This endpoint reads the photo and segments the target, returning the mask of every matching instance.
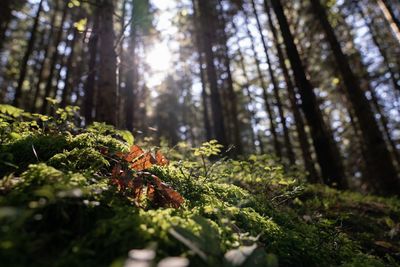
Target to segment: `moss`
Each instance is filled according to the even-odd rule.
[[[0,201],[0,259],[3,266],[106,266],[122,264],[131,249],[155,248],[158,259],[169,256],[183,256],[189,258],[192,266],[227,266],[223,255],[240,247],[256,245],[262,259],[268,254],[279,262],[279,266],[395,266],[399,260],[399,236],[396,232],[400,215],[400,203],[399,199],[367,196],[352,192],[340,192],[323,186],[305,184],[302,174],[295,171],[288,173],[268,155],[206,163],[186,150],[183,154],[176,150],[171,154],[182,160],[173,162],[167,167],[153,166],[149,171],[171,186],[185,198],[184,204],[179,209],[142,209],[135,206],[126,195],[120,194],[110,182],[112,167],[118,159],[114,153],[127,150],[134,138],[107,125],[96,123],[85,129],[75,125],[68,116],[62,120],[42,117],[7,108],[0,112],[0,135],[8,137],[2,140],[0,151],[1,160]],[[206,254],[206,260],[187,246],[188,242]],[[35,124],[38,120],[48,122],[45,127]],[[211,152],[214,148],[211,143],[207,147]],[[58,114],[70,114],[61,110]]]
[[[61,135],[35,135],[22,138],[10,143],[0,145],[0,176],[3,176],[11,172],[20,173],[26,169],[29,164],[40,162],[45,162],[54,155],[63,151],[67,146],[67,142],[65,136]]]
[[[48,164],[56,168],[66,171],[78,171],[89,174],[93,173],[101,169],[106,168],[110,166],[110,164],[104,157],[100,152],[92,148],[75,148],[70,151],[65,151],[61,153],[55,155],[49,159]]]

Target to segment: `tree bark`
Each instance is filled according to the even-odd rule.
[[[38,79],[37,83],[35,87],[34,96],[31,103],[31,107],[30,108],[31,112],[36,112],[36,108],[37,108],[36,104],[39,97],[41,88],[41,84],[42,84],[44,79],[43,74],[45,70],[46,66],[46,62],[50,51],[50,45],[47,45],[44,51],[44,55],[42,60],[40,64],[40,68],[37,75]],[[54,9],[50,22],[51,25],[55,25],[55,22],[57,15],[59,7],[59,2],[61,1],[56,0]],[[52,41],[53,35],[55,31],[55,27],[51,27],[47,38],[47,42],[49,43]]]
[[[221,38],[221,45],[224,51],[223,56],[223,64],[225,65],[225,69],[227,76],[227,81],[229,101],[229,111],[232,119],[233,133],[233,139],[235,147],[233,153],[237,155],[243,154],[243,145],[242,147],[240,128],[238,116],[237,100],[237,96],[234,90],[233,83],[231,68],[231,64],[227,46],[228,38],[225,31],[226,21],[222,4],[220,0],[218,0],[222,25],[221,30],[222,31]]]
[[[127,65],[126,60],[126,55],[124,49],[124,43],[123,38],[126,28],[125,20],[127,13],[127,8],[128,0],[123,0],[121,4],[122,4],[122,13],[120,19],[120,30],[118,38],[118,56],[117,54],[118,59],[118,63],[117,70],[118,68],[117,97],[117,101],[118,113],[117,117],[118,121],[117,125],[120,127],[122,123],[122,115],[124,111],[124,107],[125,101],[124,97],[126,96],[126,86],[123,86],[124,80],[126,76],[126,72],[125,67]]]
[[[64,85],[62,91],[62,95],[61,100],[60,107],[63,108],[67,105],[70,104],[71,93],[70,89],[71,89],[70,77],[73,70],[73,63],[75,55],[75,49],[76,49],[75,45],[78,38],[78,29],[74,27],[72,39],[69,46],[70,48],[70,53],[68,56],[66,67],[66,75],[64,81]]]
[[[285,81],[288,93],[290,104],[294,119],[299,141],[305,168],[307,172],[307,178],[309,182],[315,183],[320,181],[320,179],[312,158],[311,149],[308,139],[308,136],[305,130],[305,124],[297,103],[295,89],[289,74],[289,71],[286,65],[285,61],[285,57],[278,39],[277,31],[272,21],[271,13],[269,8],[266,8],[266,10],[269,27],[273,35],[274,43],[277,52],[280,65]]]
[[[201,93],[203,109],[203,119],[205,134],[206,141],[212,140],[212,130],[209,117],[208,97],[206,79],[204,69],[203,67],[204,59],[203,57],[204,49],[202,45],[200,34],[200,28],[198,24],[198,18],[197,20],[198,13],[196,5],[195,0],[192,0],[192,4],[194,16],[193,22],[194,26],[194,34],[196,47],[198,54],[198,59],[200,79],[202,85],[202,89]]]
[[[28,68],[28,62],[31,55],[33,51],[35,43],[37,31],[39,25],[39,21],[41,13],[43,8],[42,3],[43,5],[43,0],[41,0],[38,7],[32,28],[31,29],[31,34],[30,38],[28,42],[28,45],[22,60],[21,66],[21,70],[19,74],[18,84],[17,85],[13,102],[13,105],[18,106],[20,105],[21,98],[22,96],[23,84],[25,80]]]
[[[83,103],[84,114],[85,120],[87,125],[93,122],[94,99],[96,84],[96,78],[98,73],[97,68],[98,47],[99,29],[99,12],[98,7],[95,7],[93,17],[94,15],[92,29],[88,45],[89,54],[88,69],[88,74],[84,88],[85,93]]]
[[[133,18],[131,26],[129,48],[129,55],[126,56],[129,58],[129,65],[128,63],[129,69],[127,70],[126,83],[126,101],[125,105],[126,111],[125,109],[126,115],[126,127],[129,131],[133,131],[134,127],[135,98],[135,94],[137,94],[138,88],[137,84],[138,78],[137,64],[136,45],[137,39],[136,37],[137,33],[136,25],[135,27],[136,22]]]
[[[117,87],[116,70],[117,60],[115,50],[114,51],[115,35],[113,25],[114,4],[112,0],[102,0],[100,7],[99,49],[99,73],[98,88],[96,108],[96,119],[107,124],[116,125],[117,121]]]
[[[256,6],[254,0],[251,0],[252,7],[255,18],[256,18],[257,26],[265,53],[267,61],[269,74],[273,88],[274,95],[277,102],[278,112],[281,123],[283,128],[285,148],[286,148],[286,153],[289,160],[290,164],[295,165],[295,156],[290,138],[289,131],[287,123],[282,104],[282,101],[279,92],[279,87],[274,73],[272,69],[272,66],[269,54],[269,50],[266,43],[259,18]]]
[[[371,185],[376,192],[382,194],[391,194],[396,195],[400,194],[400,184],[395,167],[390,154],[371,108],[365,95],[360,86],[360,81],[353,72],[336,36],[333,29],[328,20],[326,12],[324,8],[318,0],[311,0],[313,11],[324,31],[327,39],[331,47],[334,57],[343,80],[343,84],[353,108],[358,121],[360,125],[361,132],[367,149],[367,165],[369,173],[374,180],[370,181]]]
[[[258,57],[255,45],[255,41],[248,26],[249,25],[249,21],[248,17],[246,13],[244,13],[245,17],[246,30],[247,34],[250,39],[251,50],[254,52],[255,63],[259,79],[263,94],[263,98],[265,103],[265,108],[269,119],[270,125],[270,130],[273,138],[274,150],[278,158],[282,159],[282,147],[277,135],[275,117],[272,109],[269,102],[269,98],[263,74],[260,67],[260,61]]]
[[[241,49],[239,40],[237,39],[236,43],[238,47],[239,63],[243,75],[245,79],[246,84],[243,86],[244,90],[247,95],[249,101],[249,105],[250,105],[252,109],[248,110],[250,114],[251,128],[251,133],[252,147],[253,145],[255,151],[257,151],[256,146],[256,139],[259,143],[260,152],[263,153],[263,148],[262,139],[261,139],[259,134],[256,135],[255,131],[254,133],[254,127],[258,125],[258,123],[255,110],[256,110],[255,101],[251,92],[250,91],[249,87],[251,82],[247,72],[247,70],[244,57],[242,52]],[[234,30],[235,34],[237,34],[238,30],[236,25],[234,21],[232,21],[232,26]]]
[[[287,55],[291,65],[297,87],[298,87],[302,102],[302,108],[311,130],[311,134],[317,157],[318,162],[321,168],[322,175],[324,182],[328,185],[343,189],[348,187],[339,151],[327,126],[323,119],[322,113],[318,105],[316,97],[311,84],[306,75],[296,46],[292,35],[280,0],[271,0],[273,9],[275,12],[282,34],[283,39],[285,43]],[[264,2],[268,8],[267,0]]]
[[[368,18],[362,8],[356,0],[354,4],[358,12],[359,13],[366,24],[372,37],[372,40],[379,51],[384,61],[384,64],[386,68],[389,73],[393,86],[393,88],[399,92],[400,92],[400,80],[396,78],[395,72],[396,74],[396,72],[391,65],[387,54],[384,48],[381,44],[378,37],[377,32],[378,29],[373,25],[373,18]]]
[[[3,0],[1,1],[0,2],[0,50],[1,50],[4,44],[6,37],[5,39],[6,32],[8,28],[10,22],[12,18],[12,13],[11,0]]]
[[[68,5],[66,1],[63,11],[61,21],[59,27],[60,27],[55,38],[54,47],[54,51],[50,61],[49,70],[49,74],[47,77],[44,96],[43,97],[43,101],[41,109],[41,113],[44,114],[47,112],[48,102],[46,99],[47,97],[51,96],[53,89],[54,71],[55,73],[56,65],[60,55],[58,51],[58,47],[62,39],[63,33],[63,27],[67,14],[68,8],[69,10]]]
[[[215,65],[214,61],[215,57],[213,49],[213,45],[215,44],[215,38],[213,30],[215,26],[215,14],[212,13],[216,11],[212,7],[208,1],[199,0],[198,2],[200,22],[202,35],[203,46],[205,54],[206,60],[207,72],[207,76],[210,88],[211,96],[211,102],[212,118],[215,136],[217,141],[226,148],[228,144],[226,137],[225,126],[223,115],[223,108],[221,103],[220,94],[218,86],[218,82]]]

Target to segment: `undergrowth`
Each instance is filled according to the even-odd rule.
[[[98,122],[83,129],[77,108],[56,109],[53,117],[27,113],[11,106],[0,105],[0,258],[1,266],[122,266],[129,263],[146,262],[155,266],[159,261],[172,264],[161,266],[223,266],[399,266],[400,257],[399,234],[400,201],[395,198],[384,198],[334,190],[321,185],[312,185],[305,182],[301,172],[284,170],[273,157],[266,155],[253,155],[239,160],[225,159],[215,160],[221,148],[216,142],[211,141],[193,149],[182,143],[173,149],[166,147],[157,148],[163,153],[153,157],[156,148],[144,144],[150,164],[138,170],[137,163],[126,162],[135,139],[129,133]],[[169,165],[159,164],[153,159],[161,155],[170,161]],[[140,181],[139,185],[131,181]]]

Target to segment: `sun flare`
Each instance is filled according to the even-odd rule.
[[[171,65],[171,57],[172,59],[171,53],[167,45],[162,43],[158,44],[156,44],[148,53],[146,57],[146,62],[151,68],[154,72],[167,72]]]

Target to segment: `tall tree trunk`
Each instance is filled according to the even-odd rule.
[[[283,129],[284,137],[284,141],[286,149],[286,153],[289,160],[290,164],[295,164],[295,156],[290,138],[289,131],[288,127],[282,104],[281,98],[279,93],[279,89],[280,89],[273,71],[268,49],[264,36],[261,24],[259,18],[256,6],[254,0],[251,0],[252,7],[255,18],[256,18],[257,26],[265,53],[267,61],[269,74],[273,88],[274,95],[277,102],[277,104],[279,115]]]
[[[243,53],[242,53],[240,44],[239,39],[238,40],[237,38],[236,43],[238,47],[239,63],[246,84],[243,86],[249,100],[249,104],[252,108],[251,112],[249,109],[250,115],[250,119],[252,128],[251,131],[251,135],[252,145],[254,146],[254,150],[257,151],[255,142],[256,140],[259,142],[260,150],[263,154],[262,140],[259,135],[260,134],[257,134],[257,138],[253,128],[258,125],[258,123],[255,110],[256,110],[255,101],[251,92],[250,91],[249,87],[251,83],[248,74]],[[237,36],[238,31],[237,27],[234,21],[232,21],[232,26],[234,30],[234,32]]]
[[[353,108],[358,121],[359,122],[362,135],[367,148],[367,166],[370,174],[375,180],[370,181],[371,185],[377,193],[386,194],[384,193],[395,194],[400,194],[400,184],[395,167],[390,154],[378,125],[367,99],[363,91],[360,86],[360,81],[353,72],[350,66],[346,56],[343,52],[339,42],[336,37],[333,29],[328,20],[325,9],[318,0],[311,0],[312,7],[326,35],[343,80],[343,84]]]
[[[75,106],[83,106],[83,101],[81,101],[82,91],[84,87],[84,83],[82,79],[82,75],[85,71],[85,67],[86,67],[84,63],[86,62],[87,58],[86,54],[87,54],[86,46],[83,45],[86,44],[86,38],[88,30],[88,26],[86,26],[85,32],[84,32],[81,40],[83,44],[77,47],[80,49],[79,53],[79,57],[76,61],[76,67],[73,68],[72,76],[71,87],[73,90],[71,94],[72,97],[75,96],[72,100],[71,104]]]
[[[31,103],[31,107],[30,108],[31,112],[36,112],[36,109],[37,101],[39,97],[41,88],[41,84],[42,84],[44,79],[43,74],[45,70],[46,66],[46,62],[50,51],[50,45],[47,45],[44,51],[43,59],[42,60],[40,64],[40,68],[38,73],[37,75],[38,79],[37,83],[35,87],[34,96]],[[51,17],[50,23],[51,25],[55,25],[55,23],[59,7],[59,5],[60,1],[56,0],[53,13]],[[53,35],[55,31],[55,27],[51,27],[47,38],[47,42],[49,43],[52,41]]]
[[[116,125],[117,119],[117,90],[116,67],[117,60],[115,50],[114,51],[115,35],[113,25],[114,5],[112,0],[103,0],[100,7],[99,47],[99,75],[97,100],[96,111],[96,119],[109,124]]]
[[[383,128],[383,131],[389,144],[391,149],[392,149],[392,153],[398,165],[399,164],[400,166],[400,157],[399,152],[396,146],[396,144],[391,135],[390,130],[388,124],[388,120],[381,107],[379,103],[378,97],[375,92],[372,88],[368,88],[368,92],[369,92],[371,97],[371,101],[378,115],[379,115],[379,119]]]
[[[269,102],[269,98],[267,90],[267,87],[265,83],[264,76],[260,67],[260,61],[257,54],[254,38],[248,26],[249,25],[249,21],[248,17],[246,13],[244,13],[245,17],[246,30],[247,34],[250,39],[251,50],[253,51],[254,55],[257,72],[260,83],[262,89],[265,106],[266,111],[269,118],[270,125],[270,129],[273,139],[274,149],[276,154],[279,159],[282,159],[282,151],[281,144],[278,138],[278,135],[276,130],[276,126],[275,117],[272,109]]]
[[[217,141],[221,144],[226,148],[228,144],[226,138],[225,125],[223,115],[223,110],[221,102],[217,76],[216,69],[214,61],[215,57],[213,49],[213,45],[215,44],[215,38],[213,30],[216,25],[215,20],[215,14],[212,13],[216,11],[207,1],[199,0],[198,2],[200,22],[202,35],[203,46],[206,58],[206,64],[207,76],[209,83],[211,95],[211,103],[212,117],[215,136]]]
[[[359,13],[366,24],[372,37],[372,40],[379,51],[384,61],[384,64],[390,76],[394,89],[400,92],[400,80],[396,78],[395,71],[391,65],[387,54],[384,48],[381,44],[378,37],[377,32],[378,29],[373,25],[373,20],[372,18],[368,18],[362,8],[356,0],[354,4],[358,12]]]
[[[66,72],[63,89],[62,90],[62,94],[60,106],[62,108],[69,104],[71,96],[70,85],[71,87],[70,79],[71,73],[73,70],[73,63],[75,55],[75,49],[76,49],[75,45],[78,38],[78,29],[74,27],[72,39],[69,46],[70,48],[70,53],[68,56],[66,67]]]
[[[304,163],[305,169],[308,173],[307,177],[309,181],[314,183],[320,181],[320,179],[312,158],[311,149],[305,129],[305,124],[297,103],[295,89],[289,74],[289,72],[285,62],[285,57],[278,39],[277,31],[272,21],[271,13],[269,8],[266,8],[266,10],[269,27],[273,35],[275,47],[277,52],[280,65],[285,81],[287,88],[290,104],[294,119],[299,141]]]
[[[126,115],[125,119],[126,121],[126,127],[129,131],[133,131],[134,127],[135,98],[135,94],[137,94],[138,90],[138,71],[136,50],[137,34],[137,30],[135,26],[136,22],[134,18],[131,26],[129,48],[129,56],[128,54],[129,61],[126,79],[126,101],[125,105],[126,111],[125,109]]]
[[[0,2],[0,51],[2,48],[4,43],[6,38],[5,39],[6,32],[8,28],[10,22],[12,18],[12,13],[11,0],[3,0],[1,1]]]
[[[58,51],[58,47],[62,39],[63,33],[63,27],[67,14],[67,12],[69,8],[67,2],[66,2],[64,7],[63,10],[61,21],[59,27],[60,27],[55,38],[53,55],[52,56],[50,61],[49,70],[49,74],[47,77],[44,96],[43,97],[43,101],[41,109],[41,113],[44,114],[47,112],[48,102],[46,99],[47,97],[51,96],[52,92],[54,89],[53,87],[54,73],[56,69],[56,65],[60,55]]]
[[[233,150],[234,154],[243,154],[243,149],[241,139],[240,128],[238,116],[238,111],[237,96],[233,86],[233,81],[231,69],[231,65],[230,58],[228,52],[228,45],[227,47],[228,38],[225,31],[226,21],[222,4],[220,0],[218,0],[220,16],[221,18],[221,28],[222,32],[221,37],[221,42],[220,42],[224,52],[223,57],[223,64],[225,65],[225,69],[227,76],[227,81],[229,101],[229,112],[232,118],[233,133],[235,149]]]
[[[202,85],[202,89],[201,93],[203,109],[203,119],[205,134],[206,141],[212,140],[212,131],[210,122],[209,117],[208,96],[207,91],[207,87],[205,74],[203,66],[204,60],[203,55],[204,51],[200,35],[200,28],[198,22],[197,16],[198,14],[196,5],[195,0],[192,0],[192,4],[194,16],[193,25],[194,23],[194,34],[196,47],[198,54],[198,59],[200,79]]]
[[[125,19],[126,17],[128,0],[123,0],[122,5],[122,12],[120,20],[120,30],[119,37],[118,56],[119,60],[118,65],[118,95],[117,99],[118,115],[118,126],[121,126],[121,116],[124,110],[124,105],[126,101],[124,103],[123,99],[126,95],[126,86],[123,87],[124,78],[126,77],[126,73],[125,66],[127,65],[125,55],[123,38],[125,30],[126,30]]]
[[[93,17],[94,15],[93,22],[92,31],[89,40],[88,47],[89,53],[88,70],[88,74],[84,88],[84,92],[85,90],[83,105],[86,124],[90,124],[93,120],[94,102],[95,91],[96,85],[96,78],[98,73],[97,66],[98,49],[99,29],[99,8],[95,6]]]
[[[39,25],[39,21],[41,13],[43,8],[42,3],[43,5],[43,0],[41,0],[38,7],[32,28],[31,29],[31,34],[30,38],[28,42],[28,45],[22,60],[21,66],[21,70],[19,74],[18,84],[17,85],[13,102],[13,105],[18,106],[19,106],[21,100],[24,81],[27,73],[28,65],[29,58],[33,51],[35,43],[37,31]]]
[[[292,35],[280,0],[271,0],[273,9],[275,12],[282,34],[285,45],[288,58],[291,64],[296,84],[299,90],[302,102],[302,108],[311,130],[311,134],[317,157],[318,162],[321,168],[322,175],[325,183],[331,186],[335,186],[339,188],[347,188],[347,181],[345,176],[340,154],[338,148],[334,142],[333,138],[325,122],[324,122],[322,113],[318,105],[316,97],[311,84],[306,75],[296,46]],[[268,4],[267,0],[263,3]]]

